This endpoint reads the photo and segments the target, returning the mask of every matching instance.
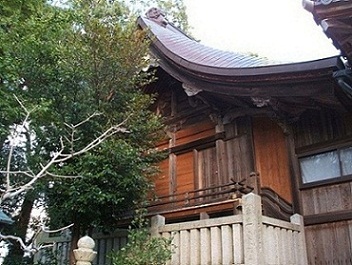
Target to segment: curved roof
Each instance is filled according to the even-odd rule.
[[[271,98],[273,103],[279,101],[286,104],[296,104],[303,101],[314,102],[313,105],[323,105],[335,108],[341,107],[341,102],[337,99],[334,91],[340,90],[332,76],[337,69],[343,68],[343,64],[338,56],[311,61],[285,64],[258,57],[231,52],[208,47],[196,41],[171,24],[143,17],[139,17],[138,23],[141,28],[147,30],[152,41],[150,48],[151,52],[156,59],[160,67],[171,76],[181,82],[184,89],[189,96],[193,96],[201,92],[223,97],[240,97],[245,100],[253,101],[254,97]]]
[[[335,67],[337,63],[337,58],[333,57],[324,59],[306,62],[285,64],[254,56],[231,52],[208,47],[196,41],[185,34],[171,24],[168,24],[163,26],[152,20],[147,18],[140,17],[138,21],[139,25],[143,28],[148,28],[152,36],[153,44],[152,50],[157,57],[162,56],[174,64],[192,71],[208,74],[213,74],[227,76],[255,76],[269,74],[279,73],[300,72],[309,70]]]
[[[332,39],[333,43],[337,49],[341,51],[342,55],[346,57],[350,64],[352,64],[352,2],[344,0],[303,0],[303,5],[305,9],[311,12],[315,20],[322,28],[327,36]]]
[[[224,51],[208,47],[194,40],[170,24],[162,26],[152,20],[145,18],[141,18],[141,22],[150,29],[164,47],[166,49],[170,51],[170,57],[178,57],[186,63],[190,63],[201,66],[215,68],[234,68],[257,67],[273,64],[266,59],[227,51]]]

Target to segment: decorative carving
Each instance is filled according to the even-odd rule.
[[[189,96],[194,96],[201,92],[202,91],[201,89],[189,86],[184,83],[183,82],[182,86],[184,90],[188,97]]]
[[[251,99],[254,105],[259,108],[265,107],[269,105],[271,100],[270,98],[256,97],[251,97]]]
[[[232,198],[242,198],[242,196],[251,192],[254,190],[254,187],[250,186],[245,183],[246,181],[246,179],[243,179],[239,181],[238,182],[233,179],[230,180],[233,182],[233,187],[232,189],[233,193]]]
[[[332,0],[320,0],[320,2],[324,5],[328,5],[334,1]]]
[[[145,14],[147,18],[155,22],[161,26],[166,27],[168,23],[165,17],[164,11],[163,13],[159,8],[153,7],[152,7]]]

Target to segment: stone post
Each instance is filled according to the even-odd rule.
[[[290,219],[291,223],[299,225],[300,229],[300,231],[298,235],[298,240],[296,248],[297,248],[297,260],[298,264],[300,264],[304,265],[308,264],[307,250],[306,243],[304,227],[304,223],[303,218],[302,216],[298,214],[293,214]]]
[[[158,228],[161,226],[165,225],[165,217],[160,215],[156,215],[151,218],[151,230],[150,228],[151,234],[154,238],[155,237],[159,236]]]
[[[242,197],[243,221],[243,227],[244,249],[244,259],[246,265],[253,265],[264,264],[263,245],[262,220],[262,216],[261,197],[252,193],[247,194]]]
[[[90,237],[89,236],[85,236],[81,238],[80,238],[77,243],[78,249],[73,250],[75,259],[76,259],[76,265],[91,265],[91,263],[95,257],[97,253],[96,251],[93,251],[95,244],[94,240]]]

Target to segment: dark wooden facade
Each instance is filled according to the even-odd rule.
[[[292,212],[303,214],[305,222],[309,264],[352,264],[352,100],[347,89],[340,86],[339,80],[333,77],[336,72],[346,69],[344,63],[337,57],[308,62],[282,65],[257,58],[219,51],[200,45],[169,24],[163,24],[142,17],[138,23],[142,28],[149,29],[152,37],[151,51],[159,63],[155,68],[158,80],[147,87],[145,91],[159,94],[154,109],[164,117],[167,128],[167,137],[157,148],[168,152],[168,158],[160,164],[161,173],[155,181],[155,198],[149,208],[150,215],[163,214],[168,222],[172,222],[214,217],[232,214],[241,208],[237,198],[252,191],[262,195],[264,214],[285,220]],[[341,160],[342,152],[346,159],[338,161],[338,167],[346,172],[334,177],[320,178],[313,176],[313,180],[303,180],[304,166],[310,171],[322,154],[335,155]]]
[[[303,184],[299,171],[297,168],[296,185],[298,187],[299,201],[301,212],[305,218],[307,244],[310,264],[352,264],[352,242],[351,238],[352,226],[352,180],[350,175],[339,178],[307,184]],[[352,146],[352,116],[348,114],[342,115],[329,111],[313,111],[306,114],[298,121],[293,125],[296,159],[307,155],[329,151]]]

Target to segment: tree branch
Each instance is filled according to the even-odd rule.
[[[57,175],[49,172],[49,169],[54,165],[59,164],[75,157],[80,156],[98,146],[104,141],[117,133],[121,132],[125,133],[129,131],[122,126],[128,121],[129,117],[120,123],[107,129],[81,149],[76,151],[74,149],[74,144],[80,139],[75,139],[76,129],[89,121],[89,120],[102,114],[98,113],[94,113],[82,121],[74,125],[65,124],[71,131],[69,137],[61,136],[59,139],[60,149],[56,152],[52,153],[50,159],[45,164],[41,165],[39,172],[34,172],[30,169],[26,171],[16,170],[11,170],[12,158],[14,154],[14,149],[16,145],[15,141],[18,140],[24,129],[28,132],[30,132],[30,128],[25,126],[30,124],[30,115],[33,111],[28,110],[19,99],[15,96],[16,99],[25,113],[25,117],[20,125],[13,130],[11,137],[12,140],[9,155],[7,161],[6,170],[1,170],[0,173],[6,176],[6,182],[3,189],[1,190],[0,205],[6,200],[14,198],[30,189],[32,189],[35,183],[40,179],[47,176],[52,177],[71,178],[80,177],[82,176],[71,176]],[[74,224],[55,230],[50,230],[46,229],[43,221],[39,221],[33,225],[38,228],[29,243],[24,242],[23,239],[14,235],[3,235],[0,231],[0,240],[8,240],[17,241],[20,245],[23,251],[32,255],[40,249],[48,247],[53,245],[47,245],[35,246],[35,240],[41,231],[48,233],[54,233],[62,231],[71,227]],[[16,175],[22,175],[30,178],[28,180],[25,184],[18,184],[18,186],[11,182],[11,177]],[[70,148],[70,153],[67,154],[63,152],[66,148],[65,142]]]
[[[0,239],[5,240],[10,240],[17,241],[24,252],[29,254],[32,255],[39,251],[39,250],[44,248],[53,247],[54,245],[55,244],[50,244],[40,245],[36,246],[31,239],[31,243],[27,244],[20,237],[12,235],[3,235],[0,231]],[[54,230],[47,230],[43,224],[42,224],[39,230],[38,230],[33,238],[34,239],[39,235],[41,231],[45,232],[46,233],[55,233],[60,232],[69,228],[73,226],[75,224],[71,224],[67,226]]]

